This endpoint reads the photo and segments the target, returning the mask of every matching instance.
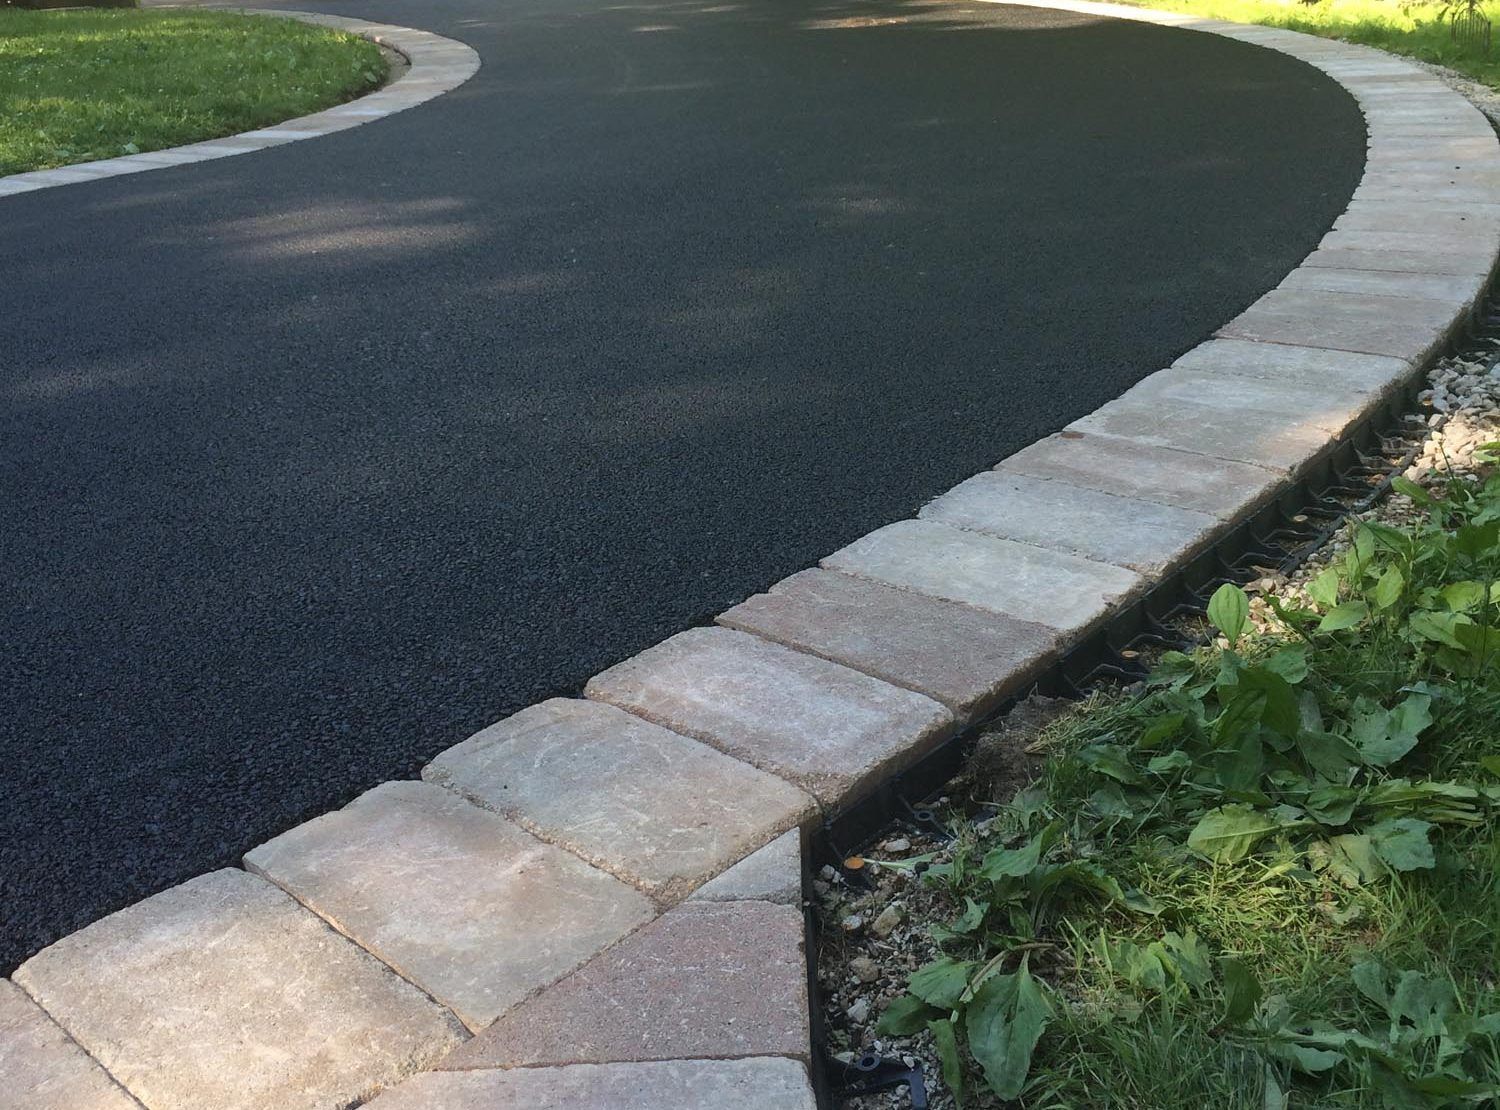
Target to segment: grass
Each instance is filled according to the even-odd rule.
[[[1158,1110],[1495,1106],[1500,1098],[1500,577],[1500,475],[1480,484],[1452,481],[1434,492],[1399,482],[1427,515],[1406,528],[1365,522],[1351,530],[1349,548],[1297,594],[1277,600],[1274,631],[1254,631],[1243,592],[1223,586],[1208,607],[1221,641],[1190,656],[1168,652],[1144,688],[1096,696],[1042,730],[1043,770],[989,825],[967,826],[921,877],[949,914],[930,926],[942,955],[917,971],[880,1021],[886,1036],[933,1035],[949,1088],[984,1106],[1140,1108]]]
[[[366,92],[383,81],[386,68],[377,46],[363,39],[281,18],[210,12],[167,12],[126,10],[34,11],[0,7],[0,176],[164,148],[253,129],[325,108]]]
[[[1124,0],[1141,6],[1245,23],[1268,25],[1372,46],[1450,68],[1492,88],[1500,89],[1500,41],[1487,57],[1480,46],[1455,42],[1445,16],[1446,6],[1439,3],[1402,3],[1397,0],[1316,0],[1310,4],[1299,0]],[[1486,3],[1481,8],[1493,24],[1500,24],[1500,4]]]

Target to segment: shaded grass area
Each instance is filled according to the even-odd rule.
[[[1487,56],[1479,44],[1454,37],[1448,18],[1451,8],[1439,3],[1401,3],[1396,0],[1318,0],[1312,4],[1296,0],[1123,0],[1141,6],[1251,24],[1262,24],[1372,46],[1450,68],[1490,87],[1500,89],[1500,42],[1496,42]],[[1500,24],[1500,3],[1482,4],[1483,13],[1495,25]]]
[[[382,82],[387,68],[377,46],[363,39],[281,18],[213,12],[111,11],[27,11],[0,7],[0,176],[164,148],[253,129],[325,108],[364,93]]]
[[[1433,493],[1400,480],[1425,517],[1412,525],[1356,524],[1347,549],[1299,593],[1272,602],[1279,623],[1266,633],[1252,630],[1245,594],[1225,585],[1208,607],[1221,642],[1191,655],[1168,652],[1144,688],[1097,696],[1041,730],[1044,768],[993,820],[963,827],[953,847],[918,868],[947,911],[929,926],[942,954],[919,969],[880,1021],[887,1036],[932,1035],[949,1089],[980,1106],[1282,1109],[1495,1106],[1500,1095],[1500,494],[1500,475],[1478,485],[1454,480]]]

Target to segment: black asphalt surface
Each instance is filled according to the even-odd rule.
[[[317,6],[453,35],[481,52],[483,70],[457,92],[368,127],[258,154],[0,200],[0,563],[5,601],[0,619],[0,967],[107,913],[214,866],[385,779],[410,775],[442,748],[744,598],[1102,403],[1198,342],[1291,270],[1341,211],[1362,167],[1363,127],[1351,99],[1315,71],[1279,55],[1215,37],[988,4],[550,0],[373,0]]]

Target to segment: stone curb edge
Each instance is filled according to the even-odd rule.
[[[861,797],[1025,684],[1045,665],[1282,491],[1416,375],[1470,319],[1500,256],[1500,144],[1484,115],[1419,67],[1372,49],[1282,31],[1084,1],[1003,0],[1221,35],[1295,56],[1330,75],[1359,101],[1370,142],[1363,181],[1321,245],[1280,284],[1208,340],[1113,401],[930,502],[915,518],[883,527],[722,615],[714,628],[692,628],[592,678],[580,699],[555,698],[493,725],[434,759],[419,782],[391,782],[248,853],[245,865],[190,880],[67,936],[24,963],[0,997],[0,1026],[28,1030],[27,1049],[0,1056],[0,1088],[25,1091],[38,1077],[106,1094],[54,1105],[324,1107],[376,1098],[379,1107],[491,1105],[493,1101],[689,1105],[688,1090],[727,1108],[810,1106],[807,992],[800,931],[784,926],[802,876],[802,830]]]
[[[417,29],[319,13],[236,7],[240,14],[282,17],[363,37],[403,55],[411,67],[395,80],[373,92],[324,110],[242,133],[164,149],[0,177],[0,198],[44,189],[196,163],[254,152],[361,126],[428,101],[465,83],[480,67],[479,55],[471,48],[455,40]]]

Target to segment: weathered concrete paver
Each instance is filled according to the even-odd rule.
[[[1215,334],[1226,337],[1318,347],[1396,357],[1416,364],[1439,349],[1452,329],[1453,309],[1451,303],[1407,297],[1387,297],[1309,290],[1282,289],[1272,290]]]
[[[1298,388],[1309,386],[1340,391],[1348,390],[1383,396],[1412,377],[1411,363],[1400,358],[1313,347],[1216,337],[1196,347],[1173,363],[1175,369],[1211,374],[1220,373],[1245,376],[1283,383]],[[1416,275],[1361,274],[1365,277],[1402,279]],[[1340,275],[1349,272],[1329,270],[1327,274]]]
[[[935,521],[913,520],[898,522],[872,532],[823,560],[825,567],[1055,628],[1066,635],[1080,633],[1118,601],[1134,592],[1143,582],[1137,574],[1126,569],[983,534],[961,530]]]
[[[118,1086],[97,1062],[88,1055],[19,988],[7,980],[0,980],[0,1106],[17,1110],[142,1110],[139,1103]]]
[[[826,804],[837,803],[938,741],[954,727],[951,712],[934,700],[836,664],[726,628],[697,628],[681,633],[593,677],[585,689],[589,698],[614,704],[684,735],[695,737],[731,755],[794,782]]]
[[[778,1056],[727,1060],[676,1060],[456,1072],[432,1072],[416,1077],[367,1104],[373,1110],[649,1110],[815,1110],[816,1105],[804,1064]]]
[[[289,831],[246,855],[246,867],[271,879],[450,1008],[472,1029],[480,1029],[531,993],[561,977],[653,916],[654,908],[641,893],[439,786],[396,780],[376,787],[345,807]]]
[[[1127,401],[1158,405],[1158,418],[1169,419],[1173,408],[1179,404],[1222,409],[1243,420],[1253,415],[1256,421],[1272,415],[1300,418],[1328,432],[1343,433],[1358,420],[1370,402],[1367,392],[1338,381],[1303,381],[1297,384],[1289,378],[1274,380],[1178,367],[1173,367],[1150,374],[1111,405]],[[1288,341],[1295,347],[1316,346]],[[1224,338],[1249,339],[1240,334]],[[1279,342],[1262,342],[1268,348]]]
[[[1122,566],[1148,574],[1159,574],[1203,548],[1223,529],[1223,523],[1213,515],[1093,490],[1056,479],[1045,479],[991,470],[967,480],[921,509],[920,517]]]
[[[686,902],[518,1008],[438,1064],[442,1070],[766,1055],[808,1058],[810,1041],[802,914],[796,908],[757,901],[725,902]]]
[[[438,757],[424,769],[423,776],[507,817],[540,836],[645,889],[659,899],[676,900],[771,836],[810,818],[816,810],[814,799],[781,779],[615,707],[598,702],[558,698],[534,706],[487,728]]]
[[[1075,485],[1207,513],[1228,521],[1269,498],[1282,479],[1274,472],[1255,465],[1220,459],[1116,437],[1064,431],[1032,444],[1001,462],[995,470],[1069,482]]]
[[[1032,677],[1053,658],[1058,639],[1057,631],[963,605],[826,570],[810,569],[789,577],[717,617],[719,623],[841,663],[893,684],[923,693],[945,704],[963,719],[980,716]]]
[[[1153,390],[1133,389],[1070,425],[1068,431],[1129,439],[1146,446],[1166,447],[1294,474],[1333,445],[1336,434],[1324,426],[1323,411],[1313,402],[1298,416],[1274,408],[1268,412],[1227,399],[1217,398],[1206,382],[1196,401],[1185,397],[1162,398]],[[1348,402],[1340,400],[1328,411],[1334,423],[1347,424],[1350,413]],[[1280,392],[1272,387],[1264,391],[1271,398]]]
[[[696,890],[688,900],[718,902],[757,900],[786,905],[799,905],[802,897],[802,843],[800,830],[793,829],[754,852]]]
[[[452,1015],[267,881],[232,868],[198,877],[101,920],[63,939],[21,965],[14,979],[123,1085],[151,1110],[339,1110],[429,1065],[465,1038],[463,1028]]]
[[[1293,293],[1318,292],[1447,302],[1450,310],[1461,305],[1473,306],[1482,286],[1471,276],[1399,272],[1386,270],[1348,270],[1323,267],[1304,267],[1292,271],[1277,288]]]

